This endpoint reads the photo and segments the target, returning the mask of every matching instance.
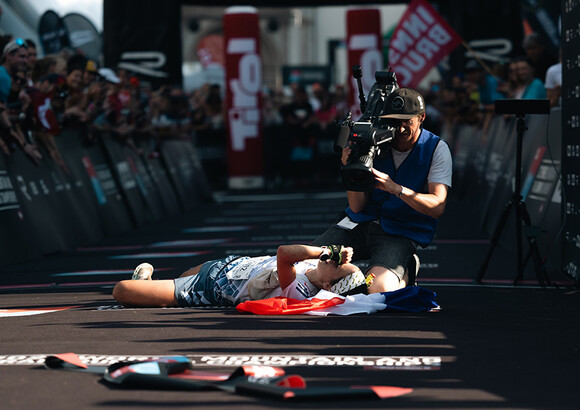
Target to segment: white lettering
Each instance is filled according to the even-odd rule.
[[[230,79],[229,85],[233,95],[232,102],[232,106],[228,113],[231,145],[232,151],[244,151],[246,148],[246,139],[259,138],[259,132],[260,116],[258,96],[262,86],[262,68],[261,59],[257,53],[257,44],[255,39],[251,38],[239,38],[229,40],[227,48],[228,54],[245,54],[238,60],[238,78]]]
[[[378,47],[377,40],[377,36],[373,34],[357,34],[350,37],[349,42],[348,48],[351,50],[358,50],[377,49]]]
[[[376,49],[369,49],[362,54],[360,60],[360,64],[363,71],[362,82],[363,84],[363,88],[367,93],[375,82],[375,72],[381,70],[383,67],[382,55],[380,51]]]
[[[121,61],[118,65],[118,67],[122,68],[152,77],[165,78],[169,76],[168,73],[160,70],[165,64],[167,59],[164,53],[157,51],[146,51],[142,52],[124,52],[121,56]]]
[[[426,60],[414,50],[412,50],[403,58],[402,63],[406,66],[412,71],[417,72],[421,70],[426,64]]]
[[[450,42],[451,38],[451,37],[450,33],[445,30],[440,24],[435,24],[430,30],[428,34],[429,38],[439,45],[442,46]]]
[[[394,32],[396,37],[392,38],[390,43],[390,47],[394,48],[403,52],[410,46],[414,45],[414,41],[405,30],[401,29]]]
[[[408,19],[403,23],[403,27],[416,39],[420,37],[422,33],[427,31],[428,27],[419,17],[419,16],[415,14],[411,14]]]
[[[423,37],[418,42],[416,46],[416,50],[420,53],[424,55],[427,59],[429,59],[439,51],[441,49],[439,47],[427,38]]]
[[[435,20],[434,16],[430,13],[429,12],[425,7],[421,5],[417,9],[417,11],[429,25],[436,21]]]

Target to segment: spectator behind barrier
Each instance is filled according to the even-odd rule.
[[[28,108],[30,101],[25,92],[26,79],[25,74],[28,70],[28,51],[26,42],[18,37],[6,44],[3,50],[2,61],[0,68],[0,119],[1,137],[0,150],[8,156],[18,145],[37,165],[42,157],[33,141],[27,139],[22,129],[22,125],[26,119],[26,115],[24,111]]]
[[[533,76],[535,75],[531,64],[528,58],[524,56],[522,56],[515,59],[515,66],[517,74],[517,86],[514,93],[514,98],[521,99],[546,99],[546,90],[544,86],[543,81]]]
[[[561,106],[561,98],[562,76],[561,49],[560,51],[560,61],[557,63],[549,67],[546,73],[545,82],[546,93],[552,107]]]
[[[522,42],[522,46],[528,59],[531,68],[533,72],[533,77],[537,78],[541,81],[544,81],[548,68],[558,62],[556,58],[556,53],[552,54],[546,47],[541,37],[538,33],[532,33],[525,36]]]

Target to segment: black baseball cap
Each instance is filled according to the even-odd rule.
[[[380,118],[409,119],[419,115],[425,113],[425,103],[423,98],[419,92],[409,88],[399,88],[394,91],[387,97],[384,108],[384,115],[381,115]]]

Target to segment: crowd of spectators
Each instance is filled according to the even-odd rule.
[[[43,145],[49,156],[65,169],[66,167],[55,140],[64,127],[85,127],[86,144],[94,143],[97,131],[106,131],[138,152],[137,138],[147,138],[152,147],[152,156],[163,137],[192,138],[196,143],[196,135],[222,135],[219,144],[226,142],[224,91],[219,84],[207,84],[188,94],[182,88],[168,85],[156,89],[124,69],[99,67],[96,62],[66,49],[57,55],[38,57],[37,48],[33,41],[4,36],[0,40],[2,55],[0,71],[0,151],[6,156],[20,148],[35,164],[44,159],[38,144]],[[462,122],[476,125],[486,113],[492,113],[494,101],[499,98],[549,98],[553,107],[560,102],[561,64],[541,44],[539,36],[533,34],[525,37],[523,45],[526,54],[505,62],[490,64],[478,59],[469,60],[462,71],[420,90],[428,104],[425,127],[437,134],[446,125]],[[265,90],[262,94],[263,126],[275,132],[265,132],[266,156],[271,156],[281,179],[315,175],[316,160],[322,155],[333,155],[332,143],[339,131],[337,123],[348,115],[347,89],[343,86],[316,83],[308,86],[297,84],[285,89]]]
[[[147,138],[153,147],[152,155],[163,137],[188,138],[194,122],[191,113],[189,99],[180,87],[164,86],[154,90],[145,82],[125,70],[99,67],[96,62],[69,50],[64,50],[56,55],[48,55],[38,58],[37,45],[31,40],[3,36],[0,40],[0,48],[3,52],[0,73],[0,149],[7,157],[20,148],[37,165],[44,159],[41,151],[45,152],[62,167],[67,169],[55,140],[65,128],[84,128],[85,144],[94,144],[98,132],[105,131],[139,153],[144,153],[135,142],[138,138]],[[45,150],[39,149],[40,144]]]

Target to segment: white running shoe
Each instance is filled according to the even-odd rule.
[[[139,265],[135,268],[135,269],[131,279],[134,280],[152,280],[152,276],[154,269],[154,268],[151,264],[147,263],[143,263]]]

